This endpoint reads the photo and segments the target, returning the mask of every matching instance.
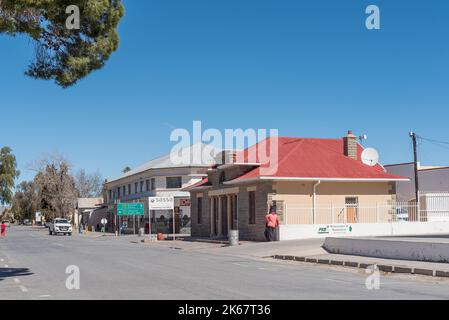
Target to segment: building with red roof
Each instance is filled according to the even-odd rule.
[[[286,225],[353,225],[359,223],[370,223],[369,218],[359,214],[359,206],[374,206],[395,200],[395,182],[406,181],[410,179],[388,173],[379,163],[373,166],[365,164],[361,159],[364,148],[358,143],[356,136],[349,132],[346,136],[340,139],[295,138],[289,137],[271,137],[241,152],[228,152],[223,158],[229,159],[224,164],[215,166],[208,171],[208,177],[186,189],[191,192],[192,206],[192,236],[201,237],[226,237],[230,230],[239,230],[241,239],[252,240],[264,240],[265,217],[270,208],[275,208],[280,217],[281,225],[279,238],[283,240],[282,227]],[[389,211],[376,210],[376,222],[388,220]]]

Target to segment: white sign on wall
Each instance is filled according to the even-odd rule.
[[[149,210],[174,210],[174,197],[150,197],[149,200]]]

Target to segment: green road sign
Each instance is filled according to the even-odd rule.
[[[145,213],[144,208],[144,204],[142,203],[121,203],[117,205],[117,212],[118,216],[144,216]]]

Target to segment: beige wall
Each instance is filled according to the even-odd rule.
[[[277,182],[274,186],[275,193],[271,198],[276,201],[283,201],[286,213],[285,223],[292,224],[311,224],[346,223],[351,220],[348,216],[346,204],[346,198],[357,198],[358,203],[357,212],[357,218],[358,222],[362,223],[389,222],[391,218],[391,208],[388,204],[395,199],[395,188],[393,183],[387,182],[322,182],[316,189],[316,205],[314,211],[313,194],[313,182]]]
[[[386,202],[394,199],[394,184],[386,182],[333,182],[322,182],[316,189],[316,201],[317,205],[344,205],[347,197],[357,197],[360,205],[365,204],[374,204],[377,202]],[[314,183],[310,182],[276,182],[273,188],[275,192],[273,196],[273,200],[282,200],[290,204],[302,205],[309,206],[313,206],[313,187]]]

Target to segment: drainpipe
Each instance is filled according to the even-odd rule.
[[[318,180],[313,186],[313,224],[315,224],[316,220],[316,191],[317,187],[321,184],[321,180]]]

